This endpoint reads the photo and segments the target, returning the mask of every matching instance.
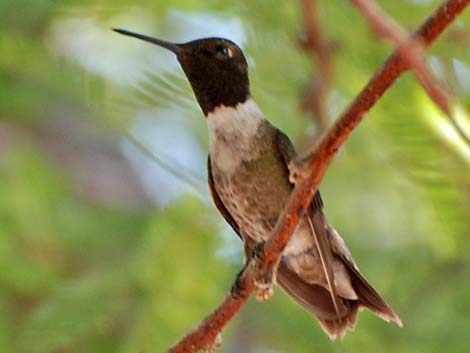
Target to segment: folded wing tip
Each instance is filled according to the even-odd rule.
[[[389,323],[393,323],[397,325],[398,327],[402,328],[403,326],[403,324],[399,316],[391,309],[390,308],[388,312],[379,312],[375,310],[374,309],[374,313],[383,320]]]

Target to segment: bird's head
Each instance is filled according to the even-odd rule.
[[[220,106],[234,107],[238,104],[246,101],[250,95],[248,72],[248,64],[242,51],[236,44],[229,40],[221,38],[208,38],[200,39],[181,44],[173,43],[120,29],[114,29],[117,33],[137,38],[152,43],[169,50],[175,54],[191,85],[200,106],[206,116],[216,108]]]

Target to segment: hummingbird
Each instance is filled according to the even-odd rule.
[[[164,48],[175,54],[191,86],[196,99],[206,119],[209,138],[209,156],[207,162],[209,188],[216,208],[244,243],[246,263],[256,254],[256,249],[268,240],[294,186],[289,167],[297,155],[293,145],[288,137],[268,121],[250,94],[248,63],[242,50],[232,41],[222,38],[205,38],[178,44],[121,29],[113,29],[118,33],[140,39]],[[274,270],[255,279],[257,299],[266,300],[273,294],[273,284],[277,284],[296,302],[315,316],[330,339],[343,338],[347,331],[355,327],[358,311],[367,308],[383,320],[402,326],[401,319],[362,275],[343,239],[329,223],[324,213],[321,195],[317,190],[311,203],[285,248],[279,262]]]

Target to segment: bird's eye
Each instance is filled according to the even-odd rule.
[[[229,50],[226,46],[222,45],[217,45],[215,49],[216,49],[217,54],[219,54],[223,56],[228,56],[229,54]]]

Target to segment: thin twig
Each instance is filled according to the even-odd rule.
[[[315,149],[304,159],[302,164],[306,169],[306,176],[299,180],[291,195],[286,207],[279,218],[271,238],[265,245],[260,257],[251,261],[244,272],[238,277],[237,284],[231,294],[227,295],[222,304],[179,342],[168,351],[172,353],[192,353],[202,349],[211,350],[215,339],[225,326],[240,310],[254,290],[254,274],[272,268],[278,261],[300,218],[310,203],[315,192],[335,153],[346,140],[354,128],[359,124],[363,117],[400,75],[411,67],[397,49],[383,65],[332,128],[322,139]],[[414,34],[412,38],[421,42],[424,47],[429,47],[437,38],[464,9],[469,4],[470,0],[448,0],[427,19]]]
[[[444,113],[451,124],[464,141],[470,146],[470,139],[459,125],[452,115],[448,99],[449,95],[444,87],[426,66],[423,59],[423,49],[418,41],[408,41],[408,35],[404,28],[397,23],[393,18],[382,11],[375,1],[371,0],[350,0],[367,19],[373,30],[380,36],[396,44],[404,58],[410,66],[420,83],[430,97]]]
[[[319,24],[316,8],[316,0],[301,0],[301,4],[304,24],[305,38],[302,43],[304,49],[312,54],[313,58],[316,63],[317,67],[315,78],[311,81],[310,86],[306,95],[301,102],[301,109],[305,112],[311,112],[318,121],[318,130],[317,137],[327,130],[328,116],[326,106],[328,92],[331,85],[332,75],[331,52],[331,46],[328,40],[324,37]]]

